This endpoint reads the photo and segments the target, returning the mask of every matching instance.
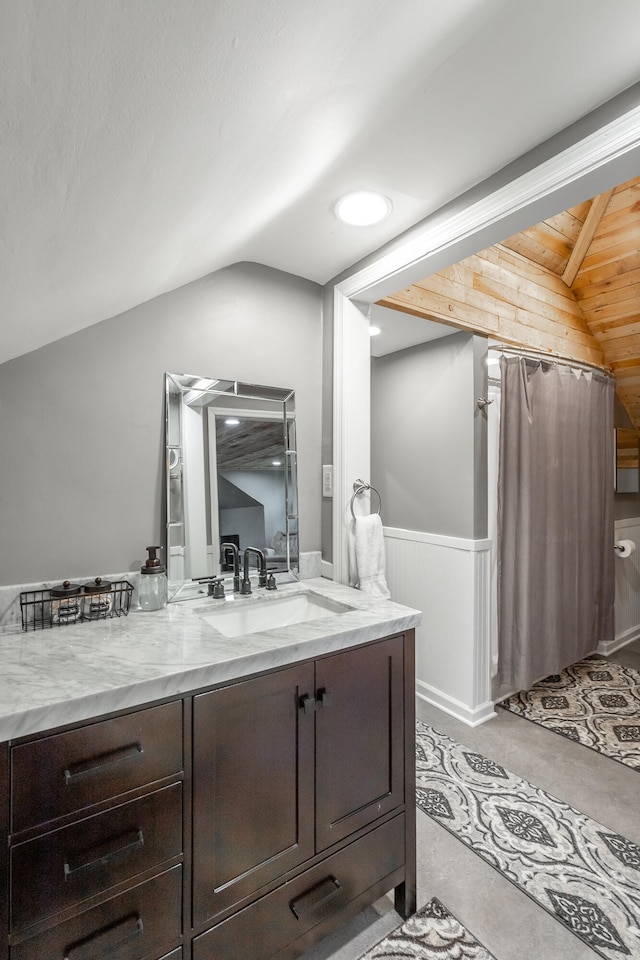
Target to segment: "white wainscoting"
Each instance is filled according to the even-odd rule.
[[[626,538],[636,543],[637,550],[625,559],[615,556],[615,604],[614,609],[615,631],[615,640],[608,642],[601,642],[598,648],[598,653],[607,654],[640,637],[640,517],[615,521],[615,542]]]
[[[490,574],[491,540],[470,540],[384,527],[387,579],[393,600],[421,610],[423,614],[423,622],[416,630],[416,654],[417,696],[474,727],[495,715],[491,692],[490,603]]]

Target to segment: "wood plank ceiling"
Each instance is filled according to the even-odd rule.
[[[595,364],[613,373],[617,393],[635,429],[640,433],[640,177],[561,213],[380,301],[382,305],[557,357]]]

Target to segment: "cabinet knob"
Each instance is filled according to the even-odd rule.
[[[325,707],[329,706],[332,702],[332,698],[326,689],[322,688],[317,691],[317,695],[316,700],[320,707]]]

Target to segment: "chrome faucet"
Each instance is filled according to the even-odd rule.
[[[239,549],[235,543],[226,542],[221,544],[220,553],[221,562],[226,564],[228,552],[232,552],[233,556],[233,569],[234,573],[233,578],[233,586],[234,592],[240,592],[240,556]]]
[[[261,549],[250,546],[244,550],[243,578],[240,590],[241,593],[246,595],[252,592],[251,588],[249,564],[250,554],[255,554],[258,559],[259,569],[259,576],[258,585],[262,587],[266,586],[267,580],[266,558],[264,553]]]

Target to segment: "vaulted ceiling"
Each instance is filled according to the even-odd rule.
[[[3,0],[0,11],[0,363],[103,320],[235,262],[252,261],[323,284],[502,169],[639,83],[639,0],[535,0],[348,0],[72,0]],[[380,190],[393,201],[393,211],[383,223],[364,228],[347,227],[334,217],[334,204],[344,192],[363,188]]]
[[[504,342],[603,367],[614,375],[618,395],[636,429],[640,432],[640,176],[531,227],[463,261],[380,301],[381,305],[490,336]]]

